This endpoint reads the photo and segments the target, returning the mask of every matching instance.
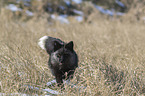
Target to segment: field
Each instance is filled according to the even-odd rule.
[[[0,73],[0,92],[8,94],[13,93],[21,93],[33,95],[46,95],[47,93],[40,90],[49,87],[58,91],[61,92],[60,88],[56,86],[46,86],[46,83],[54,79],[54,77],[52,76],[47,64],[48,60],[48,54],[37,45],[38,41],[40,37],[46,35],[54,37],[59,38],[67,42],[73,40],[75,45],[74,47],[79,57],[79,66],[76,71],[74,78],[70,81],[78,86],[83,86],[87,88],[83,89],[72,88],[68,85],[65,85],[65,90],[63,90],[62,95],[69,96],[110,96],[119,95],[128,96],[145,95],[145,28],[143,23],[137,22],[122,21],[118,20],[98,19],[94,20],[91,24],[87,23],[82,23],[72,22],[72,24],[61,24],[57,22],[53,25],[48,24],[46,20],[42,18],[35,18],[26,22],[24,22],[7,18],[8,16],[0,14]],[[28,86],[23,85],[27,85],[40,88],[39,90],[29,89]]]

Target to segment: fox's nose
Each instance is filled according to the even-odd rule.
[[[63,60],[60,60],[60,63],[63,63]]]
[[[60,63],[63,63],[63,57],[60,58]]]

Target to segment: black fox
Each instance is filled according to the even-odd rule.
[[[68,43],[66,43],[62,41],[59,39],[47,36],[43,36],[43,37],[39,39],[39,43],[38,43],[41,48],[46,50],[49,55],[49,59],[48,63],[49,67],[51,70],[53,75],[55,76],[57,84],[59,85],[57,86],[63,85],[63,79],[69,79],[73,78],[73,75],[75,70],[78,66],[78,57],[76,53],[73,48],[74,44],[73,45],[73,41],[71,41]]]

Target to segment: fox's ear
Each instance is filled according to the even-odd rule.
[[[54,41],[54,51],[55,51],[62,47],[62,46],[58,41]]]
[[[74,47],[73,41],[71,41],[67,44],[66,44],[65,48],[71,51],[73,51],[73,45]]]

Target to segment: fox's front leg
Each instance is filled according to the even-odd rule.
[[[57,84],[59,87],[63,87],[63,86],[62,74],[58,73],[60,72],[55,72],[55,76]]]

